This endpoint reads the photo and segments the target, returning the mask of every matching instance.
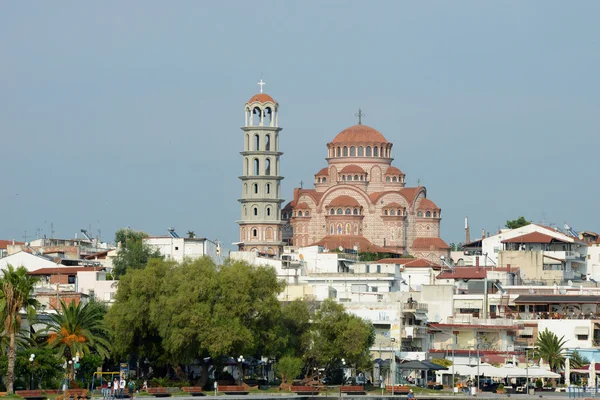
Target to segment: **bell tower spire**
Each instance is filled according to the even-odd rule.
[[[281,182],[284,178],[280,174],[280,158],[283,153],[279,151],[279,134],[281,130],[278,121],[278,103],[270,96],[262,91],[265,84],[262,79],[258,83],[261,92],[253,96],[245,105],[245,123],[242,129],[244,136],[244,147],[241,153],[243,160],[241,180],[242,184],[242,195],[239,201],[241,205],[241,219],[237,221],[240,227],[240,239],[237,244],[240,251],[255,251],[273,256],[280,255],[283,249],[281,211]]]

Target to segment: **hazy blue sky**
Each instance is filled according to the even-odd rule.
[[[0,239],[22,239],[25,229],[30,237],[39,229],[49,236],[51,220],[59,237],[71,237],[82,228],[102,226],[103,239],[112,240],[115,229],[128,226],[161,235],[172,225],[183,235],[188,229],[230,245],[238,236],[241,160],[243,103],[259,90],[256,82],[263,76],[266,91],[280,103],[283,192],[287,201],[300,180],[311,183],[315,172],[325,166],[326,144],[341,130],[356,123],[354,115],[359,107],[367,114],[363,122],[381,131],[393,144],[394,164],[407,174],[408,185],[415,186],[418,178],[428,189],[428,196],[443,209],[442,236],[448,242],[464,240],[463,219],[468,214],[474,237],[484,228],[495,232],[508,219],[523,215],[532,220],[600,231],[597,208],[600,189],[598,172],[600,85],[600,1],[439,1],[435,2],[367,1],[143,1],[61,2],[23,1],[2,3],[0,13],[0,115],[2,188]]]

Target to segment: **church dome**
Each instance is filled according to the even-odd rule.
[[[359,202],[355,199],[350,196],[346,195],[340,195],[331,201],[328,205],[329,207],[348,206],[352,207],[356,206],[360,206]]]
[[[267,94],[263,93],[259,93],[252,96],[248,103],[255,103],[253,102],[265,103],[270,102],[274,104],[277,104],[273,98]]]
[[[366,125],[359,124],[345,129],[336,136],[331,143],[338,144],[370,143],[388,143],[384,136],[378,131]]]

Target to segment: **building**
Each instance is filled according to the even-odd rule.
[[[405,187],[405,173],[392,165],[392,144],[377,130],[362,124],[359,112],[359,123],[340,132],[327,146],[327,166],[314,175],[314,189],[295,188],[293,200],[283,209],[282,219],[290,224],[292,231],[292,241],[295,246],[319,245],[329,249],[343,248],[363,252],[374,252],[408,254],[434,261],[443,256],[449,256],[449,247],[440,237],[441,209],[427,197],[426,187]]]
[[[281,214],[281,182],[283,178],[280,173],[280,156],[284,154],[279,151],[279,133],[282,129],[278,123],[278,103],[270,96],[262,92],[262,79],[260,93],[253,96],[245,105],[245,124],[242,128],[244,135],[244,147],[241,153],[243,162],[242,175],[239,177],[242,183],[242,195],[239,201],[241,205],[241,218],[237,222],[240,228],[240,241],[236,243],[240,251],[256,251],[274,256],[280,255],[283,249],[283,244]]]
[[[206,238],[182,238],[175,235],[157,236],[144,238],[143,242],[153,248],[158,250],[165,259],[181,262],[186,258],[191,259],[195,259],[207,256],[216,261],[220,254],[220,245],[217,243]]]

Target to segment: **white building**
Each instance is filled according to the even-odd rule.
[[[0,269],[7,269],[8,265],[12,265],[14,268],[18,268],[22,266],[26,268],[29,272],[34,271],[38,269],[45,268],[52,268],[56,267],[60,263],[55,262],[50,258],[39,255],[35,255],[25,251],[21,251],[0,259]]]
[[[220,245],[217,243],[205,238],[184,238],[169,236],[159,236],[155,237],[144,238],[143,242],[156,249],[168,260],[173,260],[179,262],[183,261],[184,258],[195,259],[205,256],[211,257],[213,260],[218,261],[220,254]]]

